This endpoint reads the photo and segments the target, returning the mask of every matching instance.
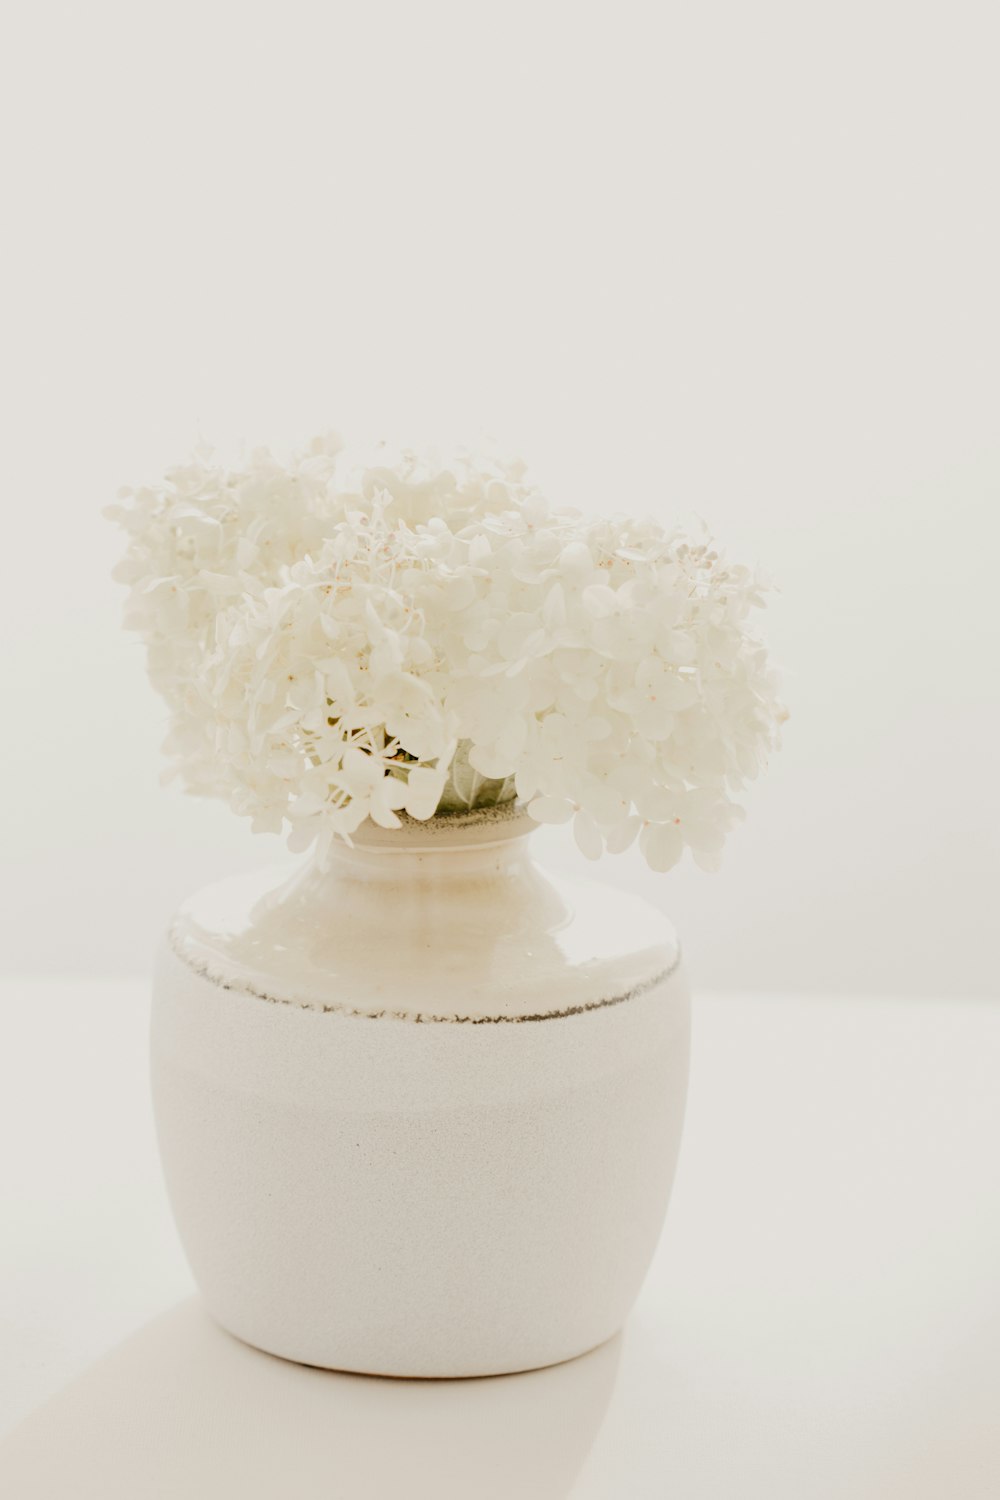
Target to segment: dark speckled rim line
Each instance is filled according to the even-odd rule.
[[[372,1020],[388,1019],[420,1024],[494,1025],[544,1022],[568,1018],[615,1007],[639,998],[665,983],[680,968],[682,954],[679,946],[672,964],[654,976],[619,994],[555,1011],[518,1015],[445,1015],[423,1012],[410,1012],[385,1009],[370,1011],[339,1004],[320,1004],[267,993],[244,980],[231,981],[220,978],[206,961],[196,960],[184,951],[175,924],[168,933],[170,946],[176,957],[198,976],[226,991],[245,994],[273,1005],[285,1006],[317,1013]]]

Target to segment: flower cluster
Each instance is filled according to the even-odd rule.
[[[408,452],[384,464],[352,465],[336,439],[322,438],[286,466],[258,451],[242,469],[222,469],[205,453],[167,475],[161,487],[126,491],[110,512],[128,531],[127,555],[115,574],[131,587],[126,619],[147,641],[150,676],[172,711],[166,751],[188,790],[223,796],[260,831],[290,826],[292,847],[350,837],[364,819],[397,827],[400,812],[424,820],[439,810],[519,797],[540,822],[569,822],[585,855],[626,848],[637,837],[651,867],[669,870],[687,846],[701,865],[712,868],[739,809],[732,795],[757,772],[783,717],[764,648],[750,627],[752,611],[763,602],[761,583],[748,569],[725,562],[709,540],[628,518],[596,519],[552,507],[516,463],[462,457],[444,466]]]

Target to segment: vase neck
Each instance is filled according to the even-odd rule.
[[[393,884],[413,880],[456,880],[479,879],[506,872],[528,860],[528,839],[537,825],[522,809],[505,807],[470,813],[441,815],[422,822],[408,818],[399,829],[384,829],[368,821],[355,832],[351,845],[338,841],[328,850],[326,870],[336,878],[383,881]]]

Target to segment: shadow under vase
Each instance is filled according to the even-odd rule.
[[[24,1422],[0,1448],[0,1492],[28,1500],[135,1500],[135,1496],[184,1495],[186,1500],[271,1500],[286,1493],[300,1500],[387,1500],[391,1497],[434,1500],[558,1500],[569,1495],[607,1410],[619,1365],[620,1337],[569,1363],[522,1374],[452,1381],[389,1379],[319,1370],[281,1360],[247,1346],[217,1327],[195,1298],[167,1312],[113,1351]]]

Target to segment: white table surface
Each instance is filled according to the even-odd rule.
[[[1000,1003],[702,996],[696,1000],[692,1084],[685,1142],[666,1232],[645,1289],[623,1336],[594,1354],[549,1371],[495,1380],[446,1383],[373,1380],[302,1369],[247,1349],[215,1328],[201,1310],[173,1230],[159,1177],[145,1080],[146,984],[30,980],[0,986],[0,1433],[0,1495],[16,1500],[273,1500],[757,1500],[995,1500],[1000,1494]]]

